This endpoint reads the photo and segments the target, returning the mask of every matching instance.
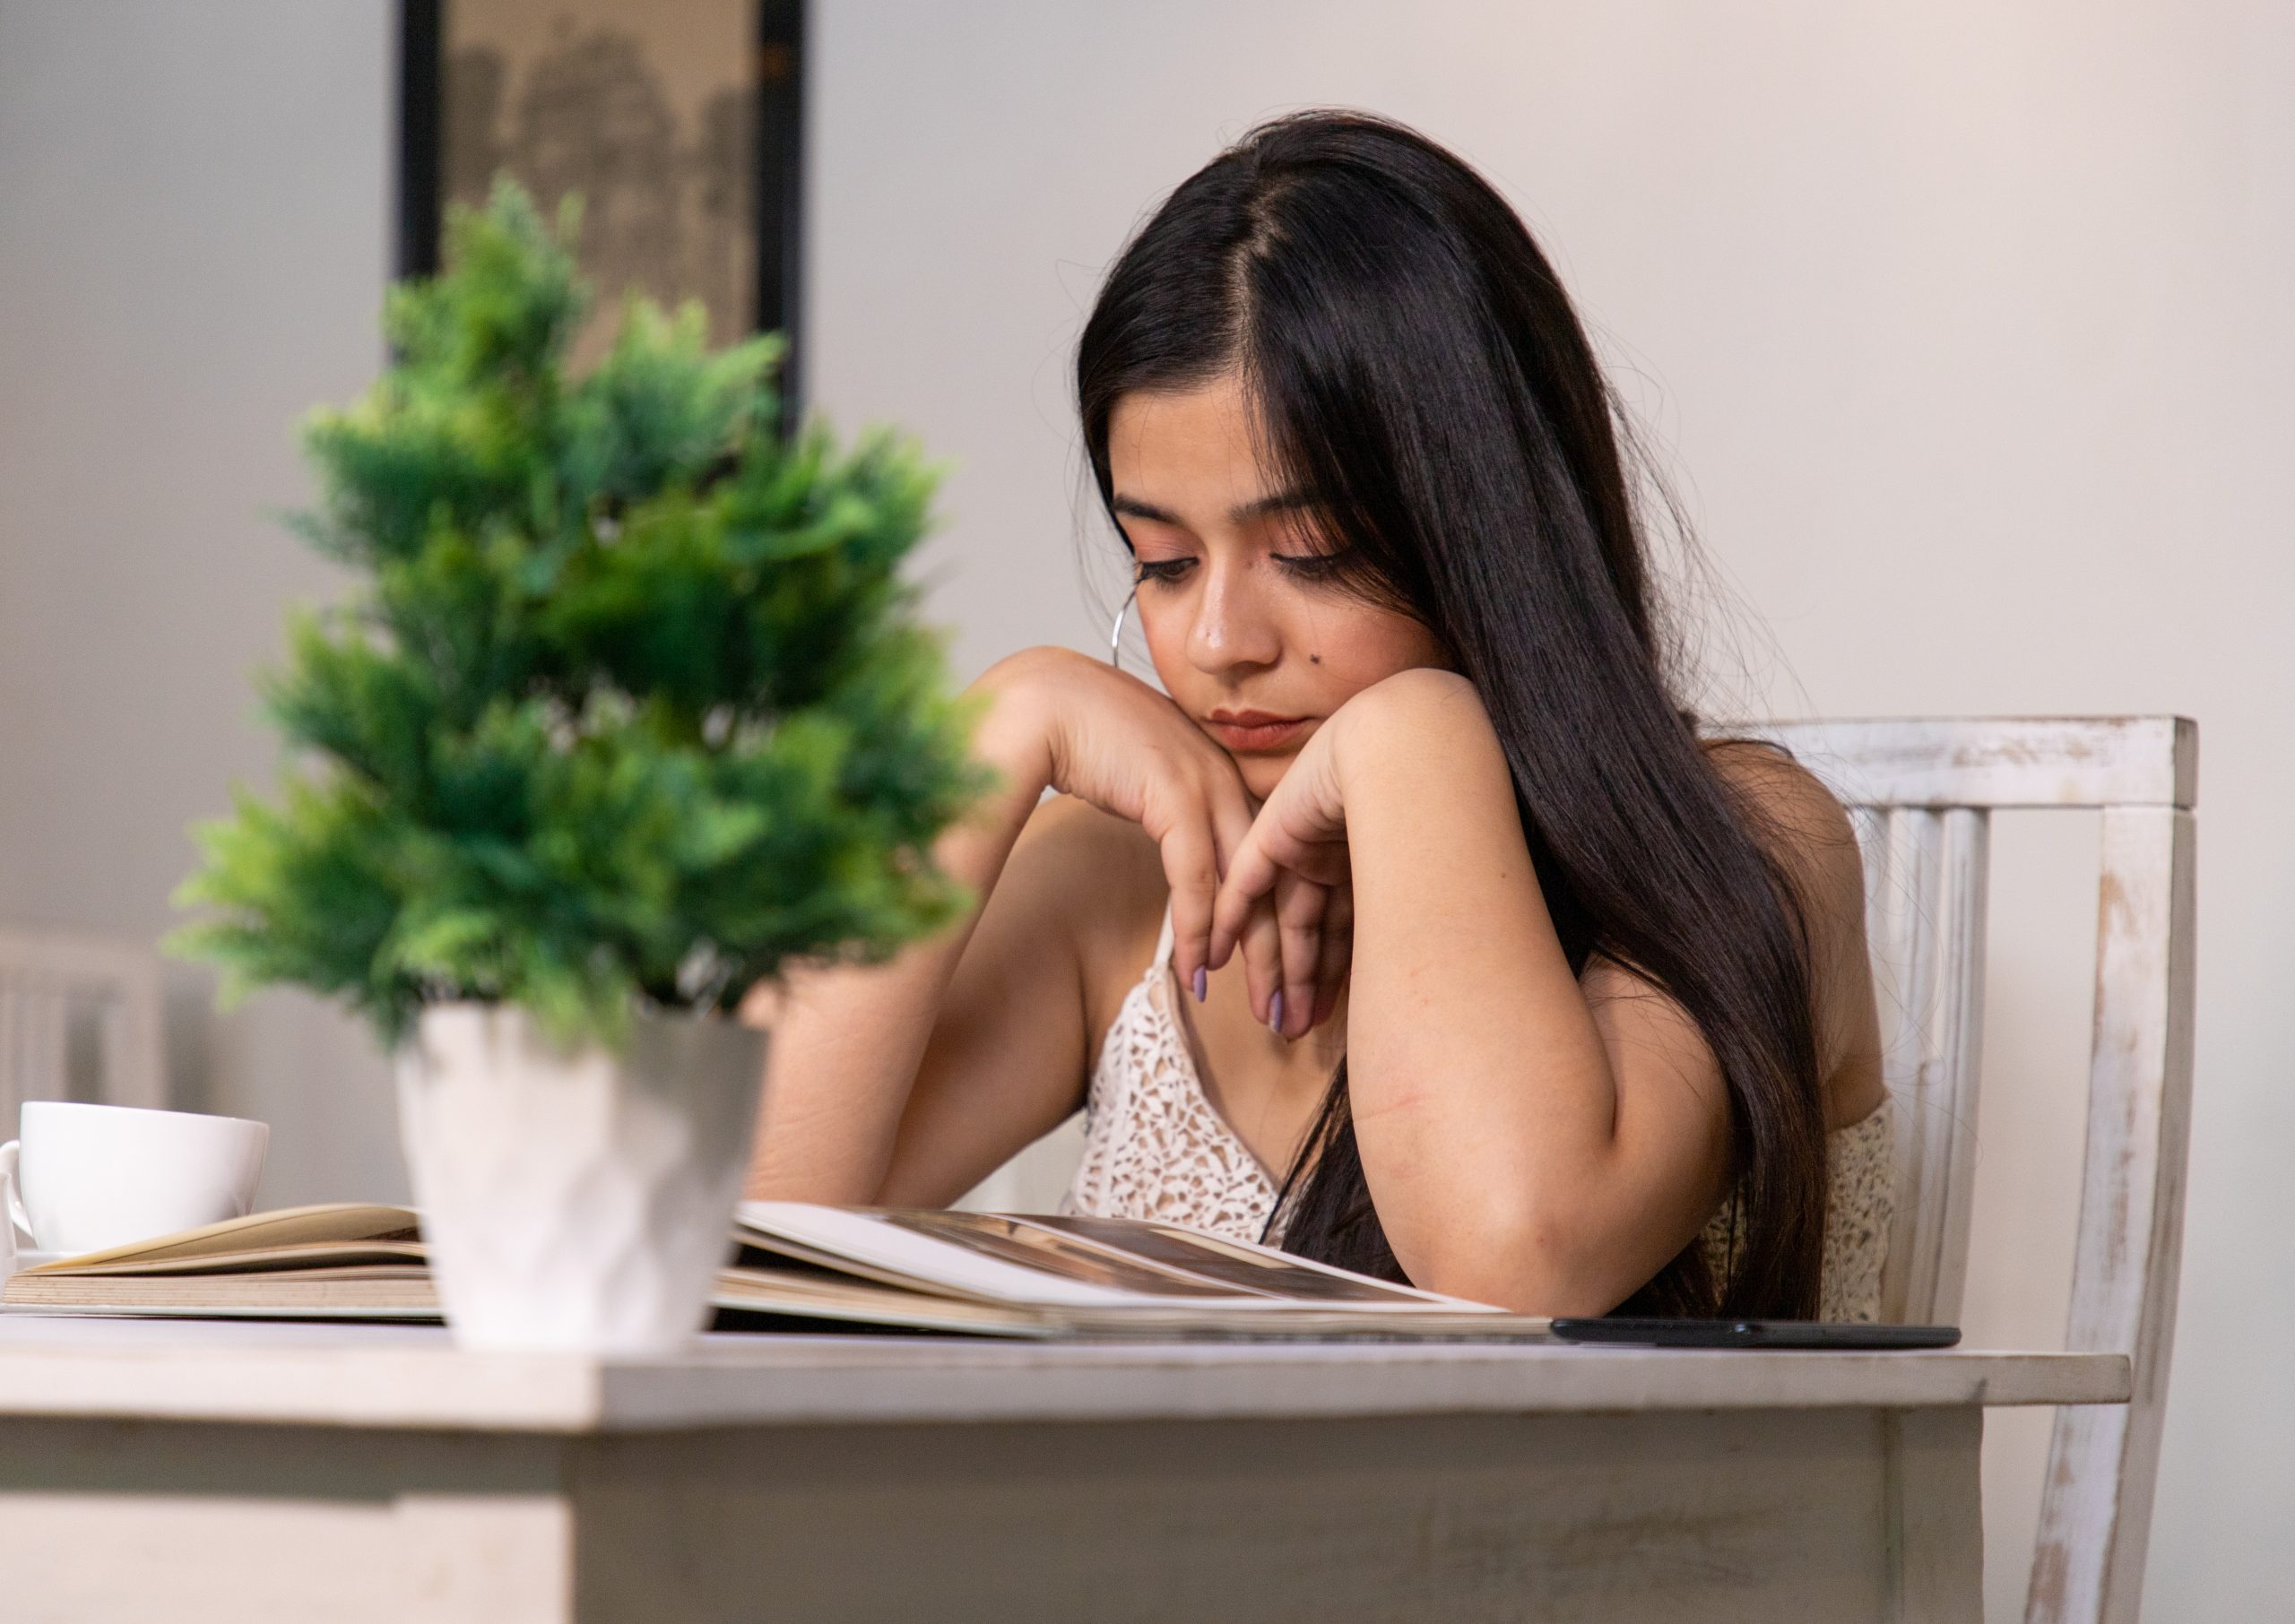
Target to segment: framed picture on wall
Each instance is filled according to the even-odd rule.
[[[601,355],[616,327],[622,295],[634,289],[671,306],[696,298],[706,309],[714,343],[758,331],[782,331],[791,342],[780,381],[792,422],[801,396],[798,338],[802,215],[801,155],[805,0],[401,0],[398,274],[425,274],[437,271],[446,204],[483,203],[498,172],[517,178],[549,214],[569,192],[584,198],[578,259],[599,302],[574,349],[577,364]]]

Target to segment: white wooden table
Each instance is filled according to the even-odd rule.
[[[1026,1346],[933,1340],[716,1337],[678,1361],[625,1363],[457,1353],[432,1329],[78,1320],[0,1317],[0,1615],[14,1622],[166,1620],[174,1624],[762,1620],[1977,1620],[1981,1614],[1978,1453],[1984,1405],[2124,1402],[2128,1362],[2114,1354],[1703,1352],[1460,1345]]]

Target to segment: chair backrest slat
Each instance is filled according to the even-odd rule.
[[[1883,1317],[1900,1323],[1950,1322],[1958,1315],[1964,1281],[1974,1175],[1984,984],[1989,818],[1981,809],[1862,808],[1868,899],[1867,925],[1883,1017],[1884,1078],[1898,1109],[1897,1203],[1882,1285]]]
[[[2191,1078],[2196,726],[2180,717],[1818,721],[1728,730],[1785,745],[1850,808],[1866,861],[1868,933],[1884,1023],[1885,1077],[1898,1108],[1898,1207],[1882,1284],[1884,1318],[1953,1322],[1959,1315],[1969,1251],[1984,989],[1989,811],[2007,808],[2087,808],[2103,813],[2095,1006],[2083,1180],[2066,1347],[2126,1352],[2134,1365],[2135,1397],[2127,1406],[2066,1407],[2056,1420],[2027,1603],[2027,1624],[2129,1624],[2140,1600],[2175,1316]]]
[[[162,1108],[167,1102],[161,1036],[161,983],[158,960],[148,949],[63,934],[12,930],[0,933],[0,1126],[13,1134],[19,1106],[30,1100],[69,1098],[72,1094],[71,1056],[75,1019],[91,1023],[97,1058],[96,1096],[103,1103]]]

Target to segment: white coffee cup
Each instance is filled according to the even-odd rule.
[[[217,1116],[64,1101],[30,1101],[21,1107],[20,1138],[0,1146],[0,1186],[4,1186],[7,1214],[40,1251],[68,1256],[124,1245],[247,1214],[251,1208],[270,1131],[264,1123]]]

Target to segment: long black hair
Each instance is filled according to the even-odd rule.
[[[1814,1314],[1824,1214],[1824,1152],[1807,930],[1789,878],[1762,837],[1761,813],[1715,771],[1674,692],[1615,407],[1587,337],[1548,261],[1502,196],[1464,161],[1410,129],[1360,114],[1319,110],[1265,123],[1178,187],[1127,246],[1108,278],[1078,344],[1078,388],[1087,452],[1104,505],[1113,496],[1107,437],[1114,403],[1130,391],[1186,389],[1236,370],[1255,406],[1265,455],[1316,500],[1354,590],[1425,624],[1478,692],[1504,750],[1537,882],[1573,972],[1598,954],[1639,973],[1679,1001],[1714,1052],[1728,1089],[1736,1245],[1725,1279],[1716,1280],[1694,1241],[1630,1301],[1638,1311],[1794,1317]],[[1282,1189],[1286,1247],[1309,1257],[1401,1279],[1364,1179],[1341,1065]]]

